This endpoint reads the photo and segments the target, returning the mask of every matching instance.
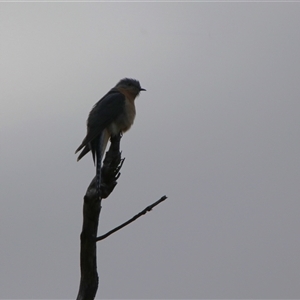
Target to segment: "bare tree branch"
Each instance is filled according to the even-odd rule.
[[[115,135],[117,136],[112,136],[110,140],[111,142],[109,150],[106,154],[103,163],[101,170],[101,195],[102,199],[107,198],[113,190],[117,184],[117,180],[120,176],[120,170],[124,162],[125,158],[121,159],[120,144],[121,135]]]
[[[142,211],[126,222],[105,234],[97,238],[97,234],[102,198],[108,197],[117,184],[117,180],[120,175],[120,170],[125,159],[121,159],[120,144],[121,135],[111,137],[111,144],[109,150],[106,154],[101,171],[101,187],[100,189],[101,197],[99,198],[96,185],[96,175],[89,186],[84,197],[83,212],[83,222],[82,231],[80,237],[81,242],[80,251],[80,262],[81,276],[79,290],[76,300],[92,300],[95,298],[98,288],[99,280],[97,270],[96,242],[105,238],[129,224],[141,216],[145,214],[158,204],[167,199],[166,195],[162,197],[158,201],[147,207]]]
[[[117,231],[128,225],[143,215],[150,211],[157,205],[163,201],[167,199],[167,198],[168,197],[164,196],[159,199],[159,200],[145,208],[144,210],[137,214],[133,217],[127,221],[122,224],[111,230],[105,234],[101,235],[102,236],[97,237],[96,241],[98,241],[102,240],[106,238]]]
[[[84,198],[83,213],[83,224],[82,231],[80,236],[81,244],[80,259],[81,277],[79,290],[77,300],[88,300],[94,299],[98,288],[97,260],[96,259],[96,244],[93,239],[97,236],[98,222],[101,209],[101,199],[98,197],[96,189],[91,186],[93,186],[92,182],[89,187]]]
[[[83,214],[83,225],[80,237],[81,242],[80,255],[80,259],[81,277],[79,290],[77,300],[90,300],[94,299],[98,288],[98,280],[96,250],[96,241],[99,218],[101,210],[101,199],[108,197],[115,187],[120,174],[120,170],[122,166],[124,159],[121,159],[121,154],[119,150],[121,136],[119,135],[111,138],[111,144],[109,150],[106,154],[101,171],[102,172],[101,191],[101,198],[98,197],[96,185],[96,176],[91,182],[84,197]]]

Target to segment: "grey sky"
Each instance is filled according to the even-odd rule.
[[[0,3],[1,137],[1,191],[0,214],[1,241],[0,260],[0,298],[75,298],[79,282],[79,238],[82,222],[82,198],[95,172],[90,155],[77,164],[74,152],[86,133],[85,122],[92,105],[122,77],[137,78],[147,90],[136,100],[137,116],[133,129],[123,136],[121,147],[126,160],[116,190],[103,204],[99,232],[103,233],[124,221],[165,194],[170,198],[143,218],[98,244],[98,264],[100,279],[99,298],[300,298],[299,182],[300,174],[299,110],[300,80],[300,3]]]

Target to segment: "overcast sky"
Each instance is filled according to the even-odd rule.
[[[90,154],[77,163],[74,153],[86,133],[85,121],[92,106],[123,77],[136,77],[147,90],[136,101],[137,115],[134,125],[121,141],[122,154],[126,158],[118,184],[112,195],[104,201],[100,220],[99,235],[118,225],[166,194],[169,198],[148,214],[124,229],[98,244],[99,298],[300,298],[300,239],[299,235],[300,149],[300,58],[300,3],[0,3],[1,140],[0,265],[0,298],[56,299],[76,297],[80,280],[79,259],[79,236],[82,224],[82,199],[95,171]]]

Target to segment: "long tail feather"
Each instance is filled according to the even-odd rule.
[[[103,132],[99,135],[98,143],[96,146],[96,185],[99,198],[101,197],[101,170],[102,160],[103,150],[102,152],[103,146]]]
[[[90,151],[90,147],[88,145],[84,147],[84,148],[78,157],[77,160],[78,161]]]

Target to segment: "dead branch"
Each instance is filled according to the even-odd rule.
[[[79,290],[76,300],[93,300],[97,292],[99,282],[97,270],[96,242],[104,239],[110,235],[136,220],[141,216],[145,214],[158,204],[167,199],[166,195],[162,197],[159,200],[147,207],[142,211],[126,222],[105,234],[97,238],[97,234],[102,198],[107,198],[111,193],[117,184],[117,180],[120,176],[120,170],[125,159],[121,159],[120,144],[121,135],[111,137],[111,144],[108,152],[106,153],[101,170],[101,187],[100,189],[101,197],[99,197],[96,186],[96,176],[94,177],[89,186],[84,197],[83,212],[83,222],[82,231],[80,237],[81,244],[80,249],[80,264],[81,276]]]
[[[105,234],[101,235],[102,236],[97,237],[96,241],[98,241],[102,240],[106,238],[117,231],[128,225],[143,215],[150,211],[157,205],[163,201],[167,199],[167,198],[168,197],[164,196],[157,201],[150,205],[130,219],[122,224],[111,230]]]
[[[96,241],[99,218],[101,210],[101,199],[108,197],[115,187],[120,174],[120,170],[125,159],[121,159],[121,154],[119,150],[121,135],[119,135],[111,138],[111,144],[109,150],[106,154],[101,171],[102,172],[101,191],[101,198],[98,197],[96,186],[96,176],[91,182],[84,197],[83,212],[83,222],[82,231],[80,237],[81,242],[80,259],[80,264],[81,274],[80,285],[77,300],[90,300],[94,299],[98,288],[98,280],[96,252]]]

